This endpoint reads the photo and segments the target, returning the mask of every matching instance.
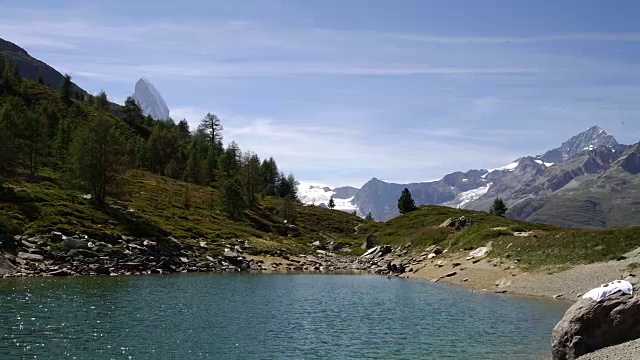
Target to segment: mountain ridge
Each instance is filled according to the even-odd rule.
[[[614,137],[598,126],[592,126],[584,131],[574,135],[557,147],[535,156],[524,156],[505,166],[493,169],[483,169],[453,172],[444,176],[439,180],[406,184],[386,182],[374,177],[357,190],[351,202],[357,209],[359,216],[371,212],[376,220],[388,220],[398,215],[396,200],[404,187],[409,188],[417,205],[431,204],[466,208],[476,210],[488,210],[496,197],[501,197],[513,209],[506,214],[517,219],[526,220],[541,208],[540,201],[533,201],[536,197],[547,199],[566,188],[578,189],[583,192],[589,192],[579,186],[584,182],[611,168],[631,146],[619,144]],[[640,155],[630,154],[624,164],[630,173],[640,172]],[[576,222],[572,220],[568,225],[576,227]],[[564,225],[555,221],[555,224]]]

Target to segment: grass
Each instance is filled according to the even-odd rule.
[[[525,222],[491,215],[485,212],[458,209],[430,205],[422,206],[418,210],[398,217],[383,223],[368,223],[360,227],[361,231],[375,233],[379,242],[395,246],[410,243],[414,250],[420,250],[434,244],[455,251],[467,251],[493,242],[490,257],[517,260],[523,267],[533,269],[548,266],[563,266],[612,260],[640,246],[640,227],[628,227],[597,229],[583,229],[567,228],[551,225]],[[464,216],[473,219],[473,225],[454,233],[447,229],[436,227],[448,218]],[[514,232],[532,231],[532,235],[526,237],[514,236]]]
[[[231,221],[221,210],[219,189],[190,184],[140,171],[134,170],[127,173],[128,183],[119,199],[110,199],[108,208],[95,207],[77,191],[64,188],[62,180],[53,176],[34,180],[23,177],[12,178],[5,182],[5,190],[0,196],[0,229],[7,233],[16,234],[25,232],[31,234],[58,231],[68,234],[82,233],[104,241],[111,241],[122,235],[153,238],[171,236],[183,241],[206,241],[213,251],[219,251],[231,239],[247,240],[254,253],[274,253],[280,251],[295,253],[310,251],[310,243],[329,239],[360,246],[365,235],[355,233],[355,226],[365,221],[356,216],[338,211],[299,204],[293,205],[297,216],[294,226],[286,226],[279,215],[280,199],[269,197],[261,200],[257,207],[247,212],[241,221]],[[189,205],[185,204],[185,193],[188,185],[190,196]]]
[[[220,252],[227,243],[234,239],[241,239],[249,243],[250,251],[256,254],[303,253],[312,251],[311,243],[318,241],[324,244],[334,241],[345,243],[353,250],[352,255],[362,254],[360,246],[368,234],[375,234],[377,243],[398,246],[410,244],[413,251],[421,251],[431,245],[437,245],[453,252],[470,250],[491,242],[493,249],[489,255],[493,258],[516,260],[524,268],[559,267],[617,259],[623,254],[640,246],[640,227],[630,227],[595,229],[578,229],[518,221],[491,215],[485,212],[449,208],[438,206],[422,206],[418,210],[395,218],[383,223],[366,221],[345,212],[300,204],[294,204],[296,219],[293,227],[285,224],[279,214],[281,199],[269,197],[263,199],[239,221],[232,221],[221,211],[220,192],[217,188],[198,186],[136,170],[127,173],[128,185],[119,199],[110,199],[110,206],[106,208],[95,207],[78,192],[64,187],[65,181],[52,172],[45,171],[39,176],[24,176],[8,179],[0,196],[0,232],[8,234],[61,232],[68,234],[82,233],[104,241],[113,241],[121,235],[155,238],[172,236],[188,244],[207,243],[211,252]],[[449,218],[464,216],[473,219],[473,225],[456,232],[437,226]],[[514,232],[532,231],[532,236],[522,237],[514,236]],[[188,206],[184,199],[189,185],[190,200]]]

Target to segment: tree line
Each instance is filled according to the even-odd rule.
[[[112,104],[103,90],[96,96],[71,92],[74,87],[70,75],[65,75],[57,93],[46,89],[43,85],[21,78],[17,67],[0,56],[0,180],[23,173],[37,175],[45,169],[63,174],[68,184],[88,191],[96,204],[105,205],[108,196],[117,195],[126,180],[125,174],[128,169],[138,169],[200,185],[221,188],[225,210],[231,217],[238,217],[245,210],[256,205],[261,196],[276,196],[297,202],[296,181],[292,174],[284,175],[273,158],[263,159],[251,151],[242,151],[236,143],[223,144],[223,128],[221,120],[214,114],[207,114],[196,129],[190,129],[187,121],[157,120],[143,114],[139,104],[129,96],[123,106]]]

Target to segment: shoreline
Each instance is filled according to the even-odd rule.
[[[550,299],[567,302],[575,302],[587,291],[616,279],[626,279],[633,283],[637,283],[633,268],[640,263],[640,248],[623,255],[619,261],[610,261],[564,267],[549,267],[528,271],[520,267],[517,260],[493,258],[487,256],[473,257],[466,252],[452,253],[445,252],[431,258],[424,252],[412,251],[406,246],[393,249],[386,245],[379,246],[371,255],[357,257],[335,254],[317,249],[315,253],[300,255],[252,255],[244,253],[244,244],[241,240],[229,244],[223,255],[211,257],[205,252],[207,248],[203,245],[186,248],[170,238],[169,244],[176,245],[173,251],[161,250],[155,242],[139,239],[120,240],[120,251],[108,244],[98,243],[87,249],[87,240],[68,238],[54,232],[51,236],[38,235],[32,238],[16,237],[14,254],[0,253],[0,278],[45,276],[102,275],[117,275],[207,272],[215,273],[236,272],[267,273],[326,273],[375,274],[408,278],[449,284],[477,291]],[[84,249],[69,250],[65,252],[56,252],[49,246],[56,237],[66,245],[83,245]]]

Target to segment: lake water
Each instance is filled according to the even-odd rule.
[[[8,279],[0,281],[0,354],[2,358],[73,359],[416,359],[541,359],[549,352],[551,330],[566,310],[567,304],[470,291],[462,288],[414,280],[365,275],[181,275]]]

